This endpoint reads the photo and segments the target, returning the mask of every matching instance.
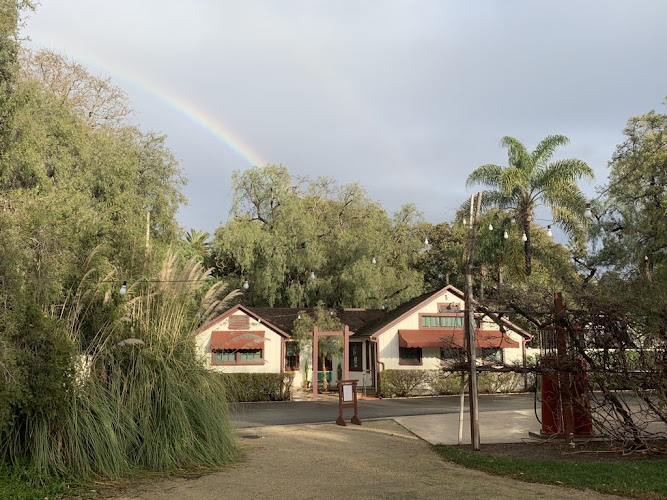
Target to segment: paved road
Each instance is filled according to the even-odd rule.
[[[232,413],[232,419],[237,428],[244,428],[281,425],[334,422],[338,415],[338,405],[337,401],[314,401],[245,403],[238,406]],[[441,396],[437,397],[394,399],[370,400],[359,401],[358,408],[361,420],[393,417],[455,413],[459,412],[459,396]],[[533,408],[534,400],[532,394],[479,395],[480,412],[495,411],[530,410]],[[347,418],[353,411],[348,409],[344,412]],[[466,412],[468,402],[466,398]]]

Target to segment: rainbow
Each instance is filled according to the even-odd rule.
[[[70,50],[74,44],[67,44],[67,49],[61,51],[54,49],[67,57],[76,61],[84,62],[88,67],[89,72],[94,67],[135,87],[139,88],[186,117],[194,123],[204,129],[228,148],[248,163],[248,166],[259,166],[267,164],[259,153],[254,150],[218,118],[202,110],[193,102],[177,94],[172,90],[153,81],[127,68],[123,68],[120,64],[113,63],[107,59],[102,62],[102,58],[97,55],[92,55],[79,47],[74,51]]]

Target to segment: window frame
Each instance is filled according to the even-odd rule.
[[[264,365],[265,362],[264,357],[264,348],[258,348],[254,349],[216,349],[211,351],[211,366],[243,366]],[[259,351],[259,356],[248,360],[242,360],[242,354],[245,354],[251,351]],[[226,360],[217,360],[216,358],[218,354],[222,354],[222,356],[234,353],[234,361]]]
[[[348,348],[349,370],[357,372],[363,371],[363,342],[350,342]],[[352,354],[352,349],[358,349],[358,356],[356,356],[358,360],[358,364],[353,365],[352,360],[356,358]]]
[[[441,329],[445,328],[454,329],[460,329],[464,327],[465,316],[463,312],[454,312],[450,313],[419,313],[419,329]],[[444,317],[449,317],[460,318],[461,322],[461,325],[451,326],[424,326],[424,319],[433,317],[441,318]]]
[[[423,351],[421,347],[399,347],[399,365],[405,365],[418,366],[423,365]],[[403,356],[407,350],[415,351],[418,355],[418,360],[416,361],[413,359],[405,359]]]
[[[285,341],[285,348],[284,371],[298,371],[300,368],[300,350],[299,345],[297,341]],[[296,347],[296,355],[288,355],[288,346],[290,346],[293,345]],[[296,364],[294,365],[288,364],[288,359],[293,357],[297,358],[296,359]]]

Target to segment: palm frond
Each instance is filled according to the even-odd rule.
[[[515,167],[524,170],[529,173],[532,172],[533,166],[532,158],[523,143],[514,138],[506,135],[501,141],[501,146],[508,148],[508,159],[510,167]]]
[[[594,180],[594,170],[581,160],[575,159],[567,159],[552,163],[542,169],[534,179],[533,186],[537,189],[545,192],[562,187],[563,183],[567,183],[576,187],[576,181],[584,179],[589,180]]]
[[[532,160],[533,162],[538,168],[546,165],[557,147],[566,145],[569,143],[569,139],[565,136],[561,135],[550,135],[543,139],[536,147],[531,154]]]
[[[503,171],[503,167],[493,164],[487,164],[479,167],[469,175],[466,184],[469,187],[476,184],[480,184],[492,187],[499,187],[500,178]]]
[[[503,170],[503,171],[500,181],[500,187],[504,195],[508,198],[518,194],[525,195],[530,192],[530,178],[527,172],[521,168],[511,167]]]

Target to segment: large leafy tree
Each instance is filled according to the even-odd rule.
[[[480,166],[469,176],[467,182],[468,186],[480,184],[493,188],[483,193],[483,202],[485,206],[493,206],[510,211],[522,225],[526,238],[524,245],[525,265],[526,274],[530,275],[532,271],[531,242],[531,226],[536,208],[542,204],[551,208],[554,224],[559,226],[571,237],[583,236],[584,214],[586,201],[577,183],[580,179],[594,179],[593,170],[582,160],[568,159],[551,162],[551,158],[558,147],[568,144],[569,139],[561,135],[551,135],[542,140],[532,152],[528,151],[524,144],[512,137],[505,136],[500,143],[507,148],[509,164],[507,167],[491,164]]]
[[[284,166],[266,166],[235,173],[233,178],[234,204],[231,220],[216,230],[213,245],[213,255],[219,267],[218,272],[239,285],[246,279],[250,284],[243,300],[250,305],[260,305],[297,307],[312,306],[320,301],[330,307],[378,307],[395,305],[420,293],[423,282],[422,274],[413,268],[412,264],[422,246],[416,227],[419,215],[414,206],[406,206],[392,218],[356,184],[340,186],[330,179],[322,178],[315,181],[293,177]]]

